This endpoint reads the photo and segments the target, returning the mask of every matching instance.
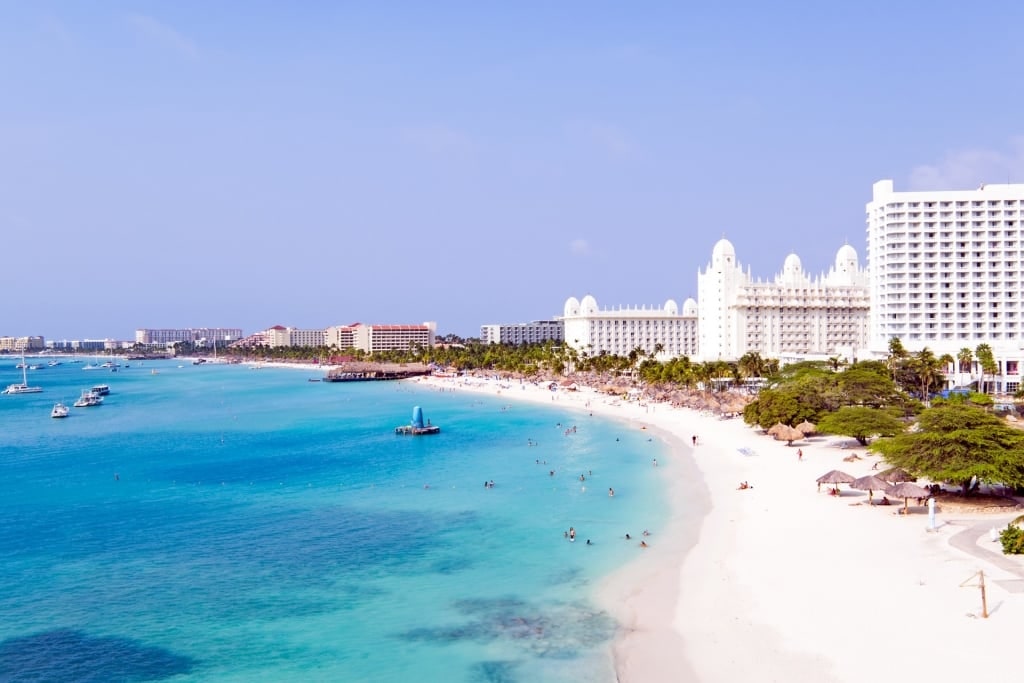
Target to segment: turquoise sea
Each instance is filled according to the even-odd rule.
[[[599,581],[638,556],[637,537],[645,527],[655,536],[670,514],[663,477],[670,464],[665,445],[634,426],[562,408],[400,382],[330,384],[306,381],[319,374],[291,369],[133,361],[115,373],[65,361],[62,365],[28,372],[29,384],[44,386],[44,393],[0,397],[0,681],[613,681],[610,645],[618,625],[593,599]],[[50,418],[54,401],[74,402],[82,390],[102,382],[112,389],[103,406],[73,409],[68,419]],[[396,436],[393,427],[408,423],[417,404],[442,434],[422,437]],[[0,385],[22,381],[17,357],[0,357]],[[573,544],[562,535],[571,525],[578,533]]]

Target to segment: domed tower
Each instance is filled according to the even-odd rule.
[[[791,253],[785,259],[782,272],[778,281],[782,283],[793,285],[799,284],[807,279],[806,275],[803,273],[801,260],[795,253]]]
[[[682,315],[684,317],[697,317],[698,313],[698,309],[697,302],[692,298],[687,298],[683,304]]]
[[[724,237],[715,244],[709,264],[703,273],[698,272],[698,309],[700,316],[698,331],[698,353],[702,360],[730,360],[738,356],[736,352],[737,340],[736,322],[730,308],[743,284],[748,280],[737,261],[734,246]]]
[[[570,346],[581,352],[586,351],[592,342],[590,317],[599,311],[595,297],[586,294],[581,301],[572,296],[566,300],[563,310],[563,330],[565,342]]]
[[[836,254],[835,263],[828,279],[831,284],[844,285],[852,285],[857,283],[858,277],[860,271],[857,252],[853,247],[847,244],[841,247]]]
[[[678,306],[676,302],[672,299],[668,299],[664,305],[663,309],[666,314],[674,316],[678,315]]]

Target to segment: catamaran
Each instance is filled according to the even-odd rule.
[[[16,394],[39,393],[44,390],[40,387],[29,386],[27,382],[27,367],[24,356],[22,358],[21,368],[23,372],[23,383],[18,383],[10,384],[0,393],[5,394]]]

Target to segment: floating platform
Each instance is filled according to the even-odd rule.
[[[429,421],[424,425],[422,409],[418,406],[413,408],[412,420],[410,424],[401,426],[395,428],[395,433],[399,435],[410,435],[414,436],[438,434],[440,431],[440,426],[431,425]]]
[[[422,427],[416,427],[412,425],[406,425],[395,428],[395,433],[402,435],[411,435],[415,436],[420,435],[428,435],[437,434],[441,431],[439,426],[429,425]]]

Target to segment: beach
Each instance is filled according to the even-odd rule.
[[[868,494],[842,485],[839,497],[818,489],[816,478],[835,468],[857,477],[870,473],[877,460],[851,439],[818,436],[787,446],[736,420],[665,404],[615,398],[588,389],[550,391],[546,384],[493,379],[432,377],[415,380],[445,390],[476,392],[575,408],[645,429],[670,445],[673,461],[664,471],[675,509],[665,531],[649,539],[649,547],[599,589],[598,601],[616,617],[622,629],[612,648],[619,681],[859,681],[880,676],[945,681],[973,679],[1010,680],[1014,648],[1024,621],[1024,558],[1003,557],[988,533],[1024,511],[1000,514],[937,512],[934,530],[919,506],[907,516],[896,514],[903,502],[889,506],[868,505]],[[983,619],[979,572],[984,571],[988,617]]]

